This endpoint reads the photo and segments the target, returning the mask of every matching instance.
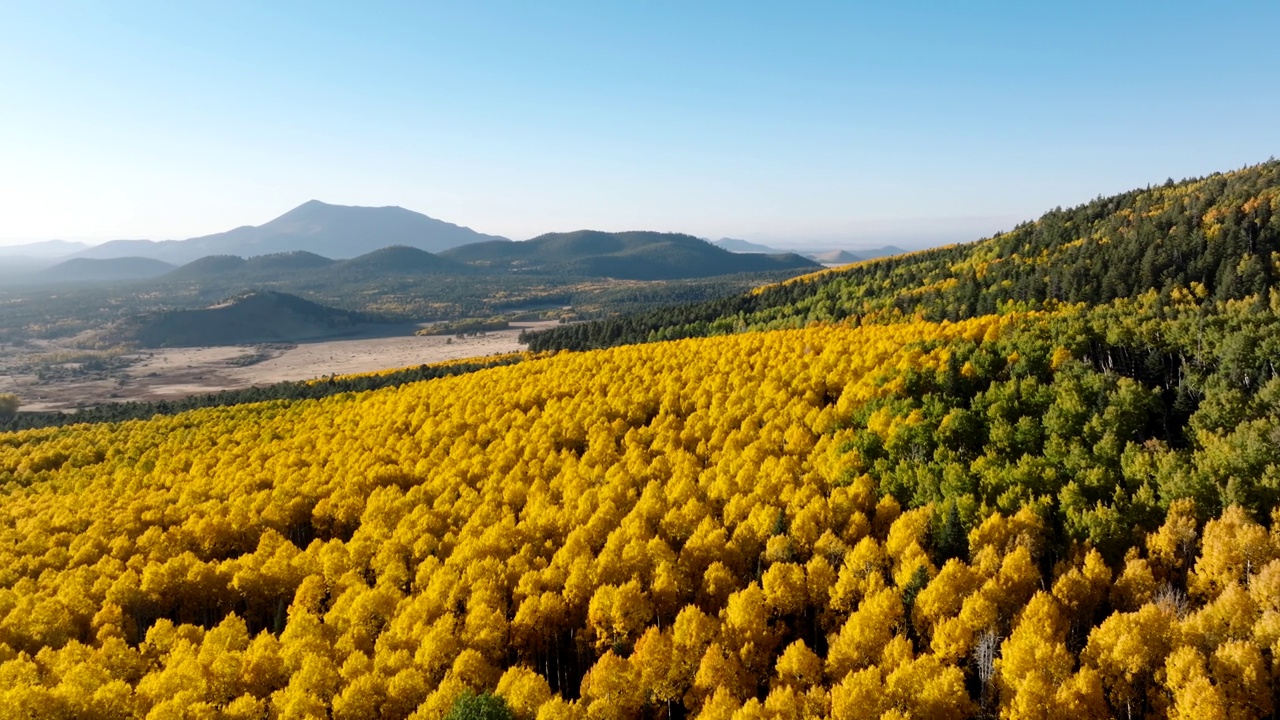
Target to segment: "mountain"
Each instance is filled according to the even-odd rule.
[[[113,282],[157,278],[175,269],[173,265],[155,259],[140,257],[125,257],[106,259],[74,258],[31,274],[25,281],[31,283],[49,284],[58,283]]]
[[[293,295],[271,291],[253,291],[208,308],[163,312],[141,316],[123,321],[103,335],[105,340],[116,343],[123,342],[134,343],[141,347],[183,347],[295,341],[329,336],[346,331],[353,331],[370,320],[360,314],[323,306]]]
[[[31,258],[58,258],[67,256],[87,249],[92,246],[85,243],[61,240],[57,239],[16,245],[0,245],[0,257],[6,258],[20,256]]]
[[[351,258],[382,247],[402,245],[435,252],[470,243],[504,239],[483,234],[398,207],[368,207],[332,205],[312,200],[261,226],[245,226],[221,233],[184,240],[154,241],[136,240],[112,241],[80,251],[77,256],[89,258],[111,258],[125,256],[151,257],[176,264],[185,264],[209,255],[235,255],[246,257],[301,251],[306,251],[334,259]]]
[[[335,261],[310,252],[294,251],[252,257],[247,259],[232,255],[217,255],[204,257],[182,266],[165,276],[165,280],[188,280],[201,281],[226,279],[230,276],[258,279],[264,278],[282,279],[291,274],[330,267]]]
[[[722,238],[718,240],[711,241],[713,245],[735,253],[753,253],[776,254],[786,253],[786,251],[773,248],[769,246],[739,239],[729,238]]]
[[[483,268],[520,272],[643,280],[678,279],[774,270],[817,267],[813,262],[794,254],[772,255],[735,254],[691,235],[639,231],[615,233],[585,230],[569,233],[551,233],[526,241],[494,241],[461,246],[441,253],[442,257]]]

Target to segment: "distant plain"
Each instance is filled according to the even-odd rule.
[[[288,381],[313,379],[335,374],[352,374],[523,350],[517,336],[524,330],[553,326],[555,321],[513,323],[511,329],[464,336],[414,336],[420,325],[409,324],[375,327],[366,332],[289,345],[185,347],[148,350],[120,355],[112,368],[95,372],[77,372],[62,380],[42,380],[31,368],[37,364],[55,368],[60,355],[75,362],[77,352],[70,341],[36,341],[21,347],[6,347],[0,354],[0,393],[11,392],[24,399],[23,411],[62,411],[114,402],[172,400],[194,395]]]

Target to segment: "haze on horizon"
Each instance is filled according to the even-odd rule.
[[[610,7],[588,2],[526,3],[222,4],[195,6],[149,1],[109,7],[83,2],[16,3],[0,8],[0,79],[7,91],[0,113],[0,245],[47,239],[182,239],[268,221],[309,198],[349,205],[397,205],[482,232],[520,239],[579,228],[673,231],[770,243],[921,246],[976,238],[1099,195],[1252,164],[1277,154],[1280,49],[1271,39],[1280,7],[1266,2],[906,5],[868,9],[834,1],[783,7],[754,2]]]

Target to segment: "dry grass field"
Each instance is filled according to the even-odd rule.
[[[395,326],[359,336],[344,336],[287,346],[224,346],[162,349],[123,354],[113,359],[114,368],[83,372],[77,362],[57,363],[61,352],[75,359],[70,347],[44,342],[20,348],[4,348],[0,355],[0,391],[18,394],[26,411],[68,410],[110,402],[174,399],[197,394],[341,374],[357,373],[522,350],[517,337],[523,329],[552,325],[553,322],[517,323],[510,329],[465,337],[413,335],[418,325]],[[43,379],[34,370],[38,366],[62,372],[46,373]]]

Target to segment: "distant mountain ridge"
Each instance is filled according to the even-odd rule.
[[[638,280],[675,279],[765,271],[817,267],[814,262],[793,253],[774,255],[742,254],[734,253],[691,235],[642,231],[612,232],[583,230],[569,233],[550,233],[523,242],[495,241],[461,246],[441,253],[442,257],[490,269],[515,272],[558,273],[582,276],[599,276]]]
[[[53,258],[64,257],[91,247],[88,243],[55,239],[14,245],[0,245],[0,257]]]
[[[720,238],[722,239],[711,241],[712,244],[722,248],[731,252],[740,253],[753,253],[776,254],[787,252],[786,251],[771,247],[766,245],[735,238]]]
[[[831,248],[825,249],[802,248],[789,251],[735,238],[722,238],[711,242],[713,245],[735,253],[766,253],[777,254],[793,252],[817,262],[829,265],[844,264],[882,257],[903,254],[907,251],[895,246],[886,246],[878,248],[856,249]]]
[[[386,246],[402,245],[434,253],[464,244],[505,239],[498,236],[487,235],[396,206],[380,207],[342,206],[311,200],[260,226],[243,226],[226,232],[183,240],[154,241],[144,240],[118,240],[87,248],[76,253],[77,257],[103,259],[134,256],[152,258],[179,265],[212,255],[235,255],[246,257],[304,251],[334,259],[351,258]]]

